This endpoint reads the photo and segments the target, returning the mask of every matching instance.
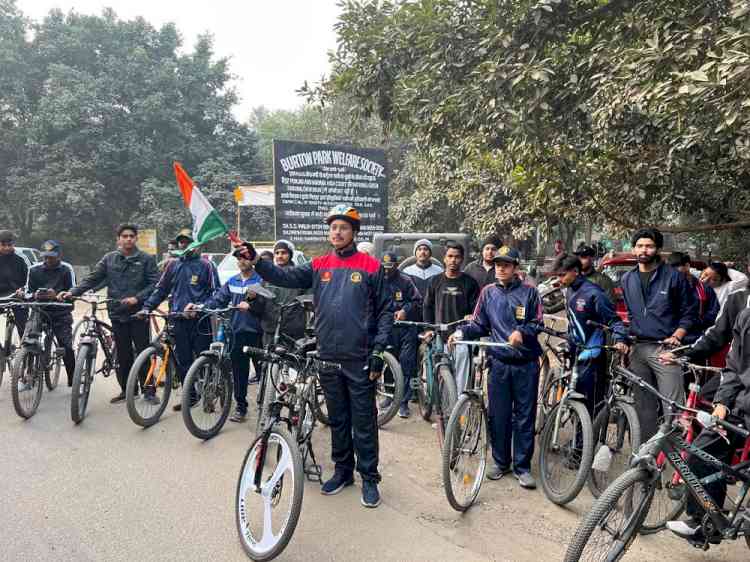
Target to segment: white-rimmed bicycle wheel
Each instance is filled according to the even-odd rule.
[[[295,530],[301,511],[304,486],[303,462],[297,445],[286,429],[277,425],[271,430],[267,442],[262,434],[254,442],[246,454],[238,480],[235,511],[238,534],[245,553],[253,560],[264,561],[273,559],[285,549]]]
[[[466,511],[475,501],[479,493],[487,464],[488,441],[487,428],[484,411],[479,399],[463,393],[454,408],[447,426],[442,455],[443,484],[449,504],[457,511]]]

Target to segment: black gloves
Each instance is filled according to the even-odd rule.
[[[369,379],[374,380],[380,377],[383,371],[384,367],[384,360],[383,353],[379,351],[374,351],[371,355],[368,362]]]
[[[253,261],[257,258],[257,253],[252,243],[248,242],[242,242],[242,244],[238,246],[235,246],[235,249],[233,253],[234,257],[239,258],[245,259]]]

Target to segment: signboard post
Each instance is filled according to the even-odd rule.
[[[138,233],[138,248],[142,251],[147,254],[156,256],[158,252],[157,239],[157,233],[156,229],[141,229]]]
[[[338,203],[355,206],[362,215],[362,229],[358,239],[370,241],[375,233],[385,231],[387,226],[388,196],[388,173],[385,151],[377,149],[350,147],[291,141],[273,140],[276,236],[296,242],[321,242],[327,240],[327,229],[323,220],[329,210]]]

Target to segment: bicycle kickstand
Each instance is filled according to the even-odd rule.
[[[312,447],[312,443],[308,439],[303,454],[303,462],[304,472],[308,480],[312,482],[316,482],[322,485],[323,483],[322,477],[323,471],[322,466],[318,464]]]

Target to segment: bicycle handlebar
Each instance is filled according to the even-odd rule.
[[[437,324],[424,322],[404,321],[394,321],[394,325],[416,326],[431,329],[438,332],[447,332],[449,328],[455,325],[467,322],[468,321],[464,319],[460,319],[449,323],[439,323]]]
[[[286,351],[278,347],[273,351],[247,346],[243,348],[243,353],[264,360],[292,360],[298,364],[306,360],[312,361],[324,369],[331,370],[342,370],[342,364],[325,361],[314,357],[303,357]]]
[[[708,412],[697,410],[696,412],[696,420],[703,426],[708,429],[717,425],[722,427],[747,439],[750,435],[750,431],[714,416]]]
[[[457,345],[460,344],[469,346],[482,347],[488,347],[503,348],[511,350],[519,354],[525,352],[529,352],[528,348],[521,346],[516,347],[509,343],[505,342],[492,342],[468,340],[457,340],[452,343]]]

